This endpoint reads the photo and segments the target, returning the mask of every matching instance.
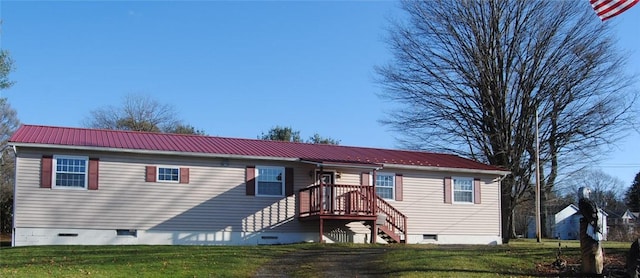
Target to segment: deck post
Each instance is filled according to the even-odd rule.
[[[372,244],[376,244],[377,238],[378,228],[377,224],[375,220],[373,220],[371,226],[372,227],[371,232],[371,242]]]
[[[323,219],[324,218],[320,217],[319,222],[319,243],[324,243],[323,236]]]
[[[376,184],[377,169],[373,169],[372,177],[371,190],[371,196],[372,205],[371,203],[372,214],[377,217],[377,196],[375,188]],[[376,221],[377,220],[373,220],[371,225],[372,229],[371,230],[372,244],[375,244],[377,240],[378,228]]]

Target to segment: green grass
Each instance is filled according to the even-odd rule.
[[[250,277],[263,265],[270,263],[275,259],[290,252],[307,250],[334,251],[340,248],[346,252],[356,252],[372,248],[384,248],[385,252],[374,258],[373,273],[389,277],[456,277],[537,276],[535,265],[541,263],[549,264],[554,261],[558,245],[557,241],[547,241],[540,243],[528,240],[517,240],[507,245],[495,246],[449,246],[427,245],[396,245],[390,246],[301,244],[274,246],[48,246],[5,248],[0,249],[0,277],[206,277]],[[309,263],[292,267],[292,277],[300,277],[317,276],[317,267]],[[604,242],[603,246],[608,254],[623,254],[629,249],[629,243]],[[579,258],[579,247],[577,241],[562,241],[563,256]]]

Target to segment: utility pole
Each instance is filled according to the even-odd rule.
[[[536,148],[535,152],[536,160],[536,186],[535,190],[536,212],[535,210],[536,216],[536,233],[537,243],[541,242],[541,226],[540,203],[540,172],[539,149],[539,141],[538,118],[538,113],[536,108],[535,121],[535,126]]]

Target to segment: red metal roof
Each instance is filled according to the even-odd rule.
[[[496,171],[504,171],[503,169],[481,163],[454,155],[416,151],[396,150],[372,148],[314,144],[232,138],[192,135],[108,130],[64,127],[29,125],[22,125],[13,135],[8,142],[18,145],[53,145],[104,148],[113,148],[117,149],[193,153],[197,154],[228,155],[263,157],[289,158],[320,162],[350,163],[361,164],[395,164],[415,166],[423,166]]]

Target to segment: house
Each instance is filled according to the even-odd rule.
[[[622,211],[613,211],[609,212],[610,217],[608,222],[610,231],[615,232],[615,236],[621,239],[625,239],[625,235],[629,235],[633,236],[637,231],[639,226],[639,221],[637,213],[632,212],[628,209]]]
[[[13,241],[14,246],[62,244],[277,244],[301,242],[388,242],[454,244],[501,244],[500,209],[500,182],[509,171],[453,155],[424,152],[231,138],[30,125],[22,125],[10,139],[16,155],[16,172]]]
[[[551,227],[551,234],[555,238],[563,240],[576,240],[580,238],[580,220],[582,217],[577,206],[572,204],[564,208],[554,215]],[[598,218],[602,221],[603,233],[603,237],[606,241],[608,235],[607,222],[608,213],[599,208],[598,211]],[[533,227],[534,231],[535,227]]]

